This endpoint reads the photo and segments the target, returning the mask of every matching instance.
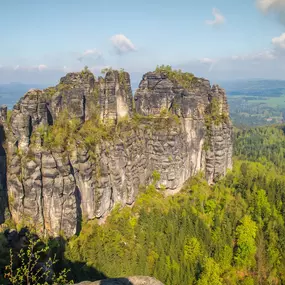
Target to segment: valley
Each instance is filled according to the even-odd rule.
[[[282,269],[284,265],[284,201],[285,194],[283,190],[285,165],[284,152],[284,124],[243,129],[232,128],[228,115],[227,99],[223,89],[191,74],[173,70],[168,66],[162,66],[144,75],[132,101],[129,76],[125,71],[107,70],[105,77],[95,80],[92,74],[86,69],[79,73],[67,74],[56,87],[41,90],[33,89],[25,94],[7,118],[7,108],[1,106],[2,125],[6,134],[2,139],[7,161],[7,187],[5,183],[5,163],[2,155],[1,191],[2,233],[0,237],[0,270],[4,275],[9,256],[9,246],[17,254],[17,245],[23,238],[23,230],[26,225],[33,234],[37,233],[48,249],[43,260],[55,254],[59,258],[52,268],[57,284],[65,284],[71,280],[76,282],[125,276],[153,276],[150,282],[162,281],[165,285],[182,284],[266,284],[274,279],[283,282],[285,278]],[[283,100],[282,96],[266,98],[261,95],[256,101],[266,101],[273,108]],[[9,279],[2,278],[3,284],[9,284]],[[240,95],[229,95],[229,101]],[[136,277],[129,277],[129,280],[140,280]],[[135,177],[143,180],[137,184]],[[91,108],[93,102],[97,108]]]
[[[129,1],[77,1],[50,0],[46,1],[6,0],[0,2],[0,279],[1,285],[285,285],[285,0],[217,1]]]
[[[225,83],[227,90],[229,106],[230,106],[230,114],[234,125],[239,127],[258,126],[284,123],[285,103],[285,81],[263,80],[256,80],[254,81],[238,81]]]

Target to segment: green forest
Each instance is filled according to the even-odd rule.
[[[284,156],[285,148],[284,125],[239,130],[235,130],[235,148],[234,167],[228,174],[214,185],[208,186],[201,172],[188,181],[181,192],[173,196],[164,196],[163,191],[157,191],[154,186],[160,177],[158,173],[154,173],[152,184],[144,187],[134,205],[130,207],[116,206],[103,225],[99,225],[96,220],[87,222],[83,220],[81,233],[67,241],[63,239],[45,240],[60,260],[56,266],[57,270],[70,268],[69,277],[75,282],[85,280],[95,280],[99,278],[138,275],[147,275],[155,277],[167,285],[242,284],[246,285],[263,284],[285,284],[285,160]],[[0,248],[0,264],[3,269],[9,260],[8,250],[5,246],[5,241],[2,237]]]

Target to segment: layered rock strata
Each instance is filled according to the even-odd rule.
[[[145,74],[134,97],[132,97],[129,73],[109,70],[104,78],[100,77],[96,81],[93,74],[88,71],[78,73],[71,73],[62,78],[57,86],[41,90],[30,90],[17,103],[8,119],[4,109],[0,112],[2,124],[6,134],[7,172],[7,186],[2,183],[8,190],[10,212],[16,222],[23,221],[32,223],[50,235],[62,233],[69,237],[79,231],[82,218],[90,219],[103,217],[110,212],[116,203],[132,205],[138,193],[140,187],[152,182],[152,175],[155,170],[161,174],[156,186],[171,193],[178,191],[186,180],[200,171],[204,171],[209,183],[213,183],[218,177],[223,176],[232,163],[232,129],[225,92],[217,85],[211,87],[208,80],[195,78],[185,87],[162,72],[152,72]],[[48,129],[53,127],[53,134],[58,135],[54,128],[61,119],[62,128],[70,128],[76,123],[73,131],[63,144],[55,145],[56,137],[49,138],[49,146],[45,143]],[[88,136],[83,135],[96,125],[98,131],[89,131]],[[108,140],[104,125],[108,125]],[[63,120],[61,116],[65,112],[67,117]],[[103,124],[103,132],[97,125]],[[93,140],[102,134],[99,139]]]

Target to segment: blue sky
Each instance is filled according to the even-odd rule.
[[[87,65],[94,73],[98,73],[102,67],[124,68],[134,74],[138,74],[154,69],[157,64],[170,64],[174,67],[178,67],[213,80],[251,78],[268,78],[285,79],[285,33],[285,22],[283,18],[285,10],[285,0],[175,0],[131,0],[27,0],[0,0],[0,83],[15,81],[34,83],[53,83],[66,72],[77,71]]]

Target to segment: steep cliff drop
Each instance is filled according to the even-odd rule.
[[[6,107],[5,105],[0,107],[0,225],[5,222],[5,218],[7,219],[9,216],[8,206],[7,187],[7,180],[6,173],[7,175],[6,158],[6,151],[4,147],[6,138],[5,137],[5,128],[7,127],[6,123],[7,113],[7,105]]]
[[[24,95],[14,107],[10,118],[0,116],[6,133],[7,171],[7,185],[9,200],[9,208],[13,218],[17,222],[31,223],[46,233],[55,236],[62,232],[68,237],[79,231],[82,218],[91,219],[104,217],[118,203],[131,205],[138,194],[140,186],[151,183],[153,171],[160,172],[160,179],[157,183],[157,188],[172,193],[179,191],[186,180],[201,170],[205,172],[208,182],[212,183],[232,166],[232,129],[225,92],[218,86],[211,87],[209,81],[178,71],[166,70],[162,68],[144,75],[133,99],[129,74],[123,71],[109,70],[104,78],[100,77],[96,80],[93,74],[87,70],[77,73],[70,73],[61,79],[59,85],[43,90],[31,90]]]

